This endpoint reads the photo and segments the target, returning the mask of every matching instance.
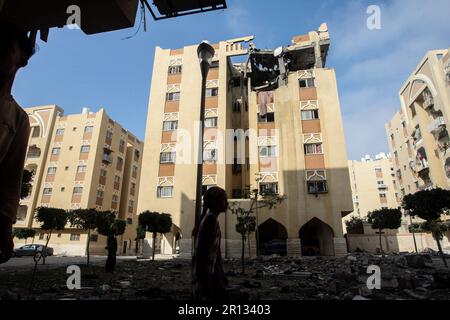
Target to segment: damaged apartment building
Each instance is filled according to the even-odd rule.
[[[275,208],[258,210],[257,227],[260,255],[320,255],[329,256],[345,254],[346,248],[341,219],[353,210],[345,141],[335,71],[325,67],[330,41],[327,25],[323,24],[320,28],[305,35],[293,37],[291,45],[271,50],[258,49],[251,36],[214,43],[215,55],[207,78],[204,144],[203,187],[204,192],[211,186],[218,186],[225,189],[232,205],[247,207],[251,201],[241,198],[246,187],[258,189],[261,196],[272,194],[286,195],[286,199]],[[178,253],[190,256],[192,247],[191,234],[194,224],[196,174],[196,162],[179,161],[189,152],[195,155],[195,140],[189,150],[182,149],[188,132],[194,138],[200,105],[202,81],[197,53],[197,44],[174,50],[156,47],[149,104],[138,211],[148,210],[171,213],[174,225],[172,232],[165,235],[158,242],[162,253]],[[236,231],[236,217],[228,212],[219,217],[222,233],[222,253],[228,257],[240,256],[241,238]],[[227,130],[235,130],[234,144],[223,144],[220,140]],[[255,255],[256,237],[253,233],[250,241],[251,255]],[[148,239],[147,247],[153,242]]]

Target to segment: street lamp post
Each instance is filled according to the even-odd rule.
[[[200,115],[199,136],[198,155],[197,172],[196,191],[195,214],[195,224],[193,225],[198,225],[201,214],[202,194],[203,166],[203,141],[204,129],[205,107],[206,83],[207,75],[215,53],[214,49],[207,41],[203,41],[198,47],[197,51],[200,64],[202,79],[201,96]]]

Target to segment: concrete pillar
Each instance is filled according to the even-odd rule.
[[[301,256],[301,240],[298,238],[290,238],[286,240],[287,246],[287,256],[296,257]]]
[[[344,237],[340,237],[336,238],[337,237],[333,238],[334,246],[334,250],[335,256],[343,256],[347,254],[347,247],[346,240]]]
[[[192,250],[193,240],[190,238],[184,238],[180,239],[180,252],[179,257],[185,259],[191,259],[192,257]]]

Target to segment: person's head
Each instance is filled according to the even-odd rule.
[[[27,65],[29,60],[34,53],[34,46],[31,40],[28,38],[26,33],[20,27],[8,22],[0,21],[0,74],[7,75],[14,75],[17,71],[19,69]]]
[[[206,192],[203,197],[203,199],[204,205],[203,203],[204,208],[208,209],[212,212],[217,215],[221,213],[226,211],[228,208],[228,201],[226,192],[222,188],[216,187],[210,187]]]

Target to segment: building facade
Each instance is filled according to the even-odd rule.
[[[354,212],[343,219],[344,225],[344,230],[346,229],[345,222],[354,217],[365,219],[370,211],[386,208],[398,208],[400,204],[399,194],[395,172],[390,155],[380,153],[373,160],[369,155],[363,158],[359,161],[349,160],[349,169],[354,207]]]
[[[421,190],[436,187],[447,189],[450,185],[450,157],[448,128],[450,119],[450,57],[449,50],[434,50],[428,52],[401,88],[399,94],[401,105],[401,109],[386,126],[386,131],[399,185],[401,196]]]
[[[45,240],[45,233],[39,231],[39,225],[34,219],[35,209],[39,207],[49,207],[66,209],[95,208],[101,211],[116,211],[119,218],[127,221],[126,233],[118,239],[120,254],[134,253],[134,248],[137,220],[136,214],[143,144],[135,136],[109,117],[103,108],[94,113],[85,108],[82,113],[64,116],[62,109],[56,106],[26,108],[32,128],[25,168],[34,172],[31,195],[21,201],[16,228],[32,228],[37,230],[38,244]],[[87,231],[74,229],[69,226],[66,229],[52,236],[49,245],[55,249],[55,253],[65,253],[69,255],[85,255]],[[105,253],[105,237],[95,234],[91,234],[91,253]]]
[[[275,194],[284,195],[288,198],[274,209],[262,209],[257,213],[259,246],[262,254],[300,255],[308,254],[338,255],[347,252],[340,219],[353,210],[344,133],[334,69],[324,67],[329,44],[328,30],[325,24],[318,30],[302,36],[294,37],[290,46],[284,48],[276,60],[273,51],[268,52],[256,49],[251,37],[222,41],[213,45],[216,53],[207,78],[206,93],[205,131],[203,149],[203,191],[210,186],[219,186],[226,190],[231,203],[244,207],[249,206],[249,200],[242,199],[246,187],[259,190],[260,195]],[[162,252],[171,253],[191,254],[191,234],[194,224],[194,217],[198,144],[198,124],[201,93],[201,77],[196,45],[175,50],[156,48],[149,105],[138,212],[149,210],[172,214],[174,226],[172,232],[164,236],[161,245]],[[241,241],[235,230],[236,218],[229,211],[219,217],[222,233],[222,251],[227,257],[240,255]],[[235,63],[235,57],[249,57],[249,64]],[[250,240],[250,247],[254,253],[255,237]]]

